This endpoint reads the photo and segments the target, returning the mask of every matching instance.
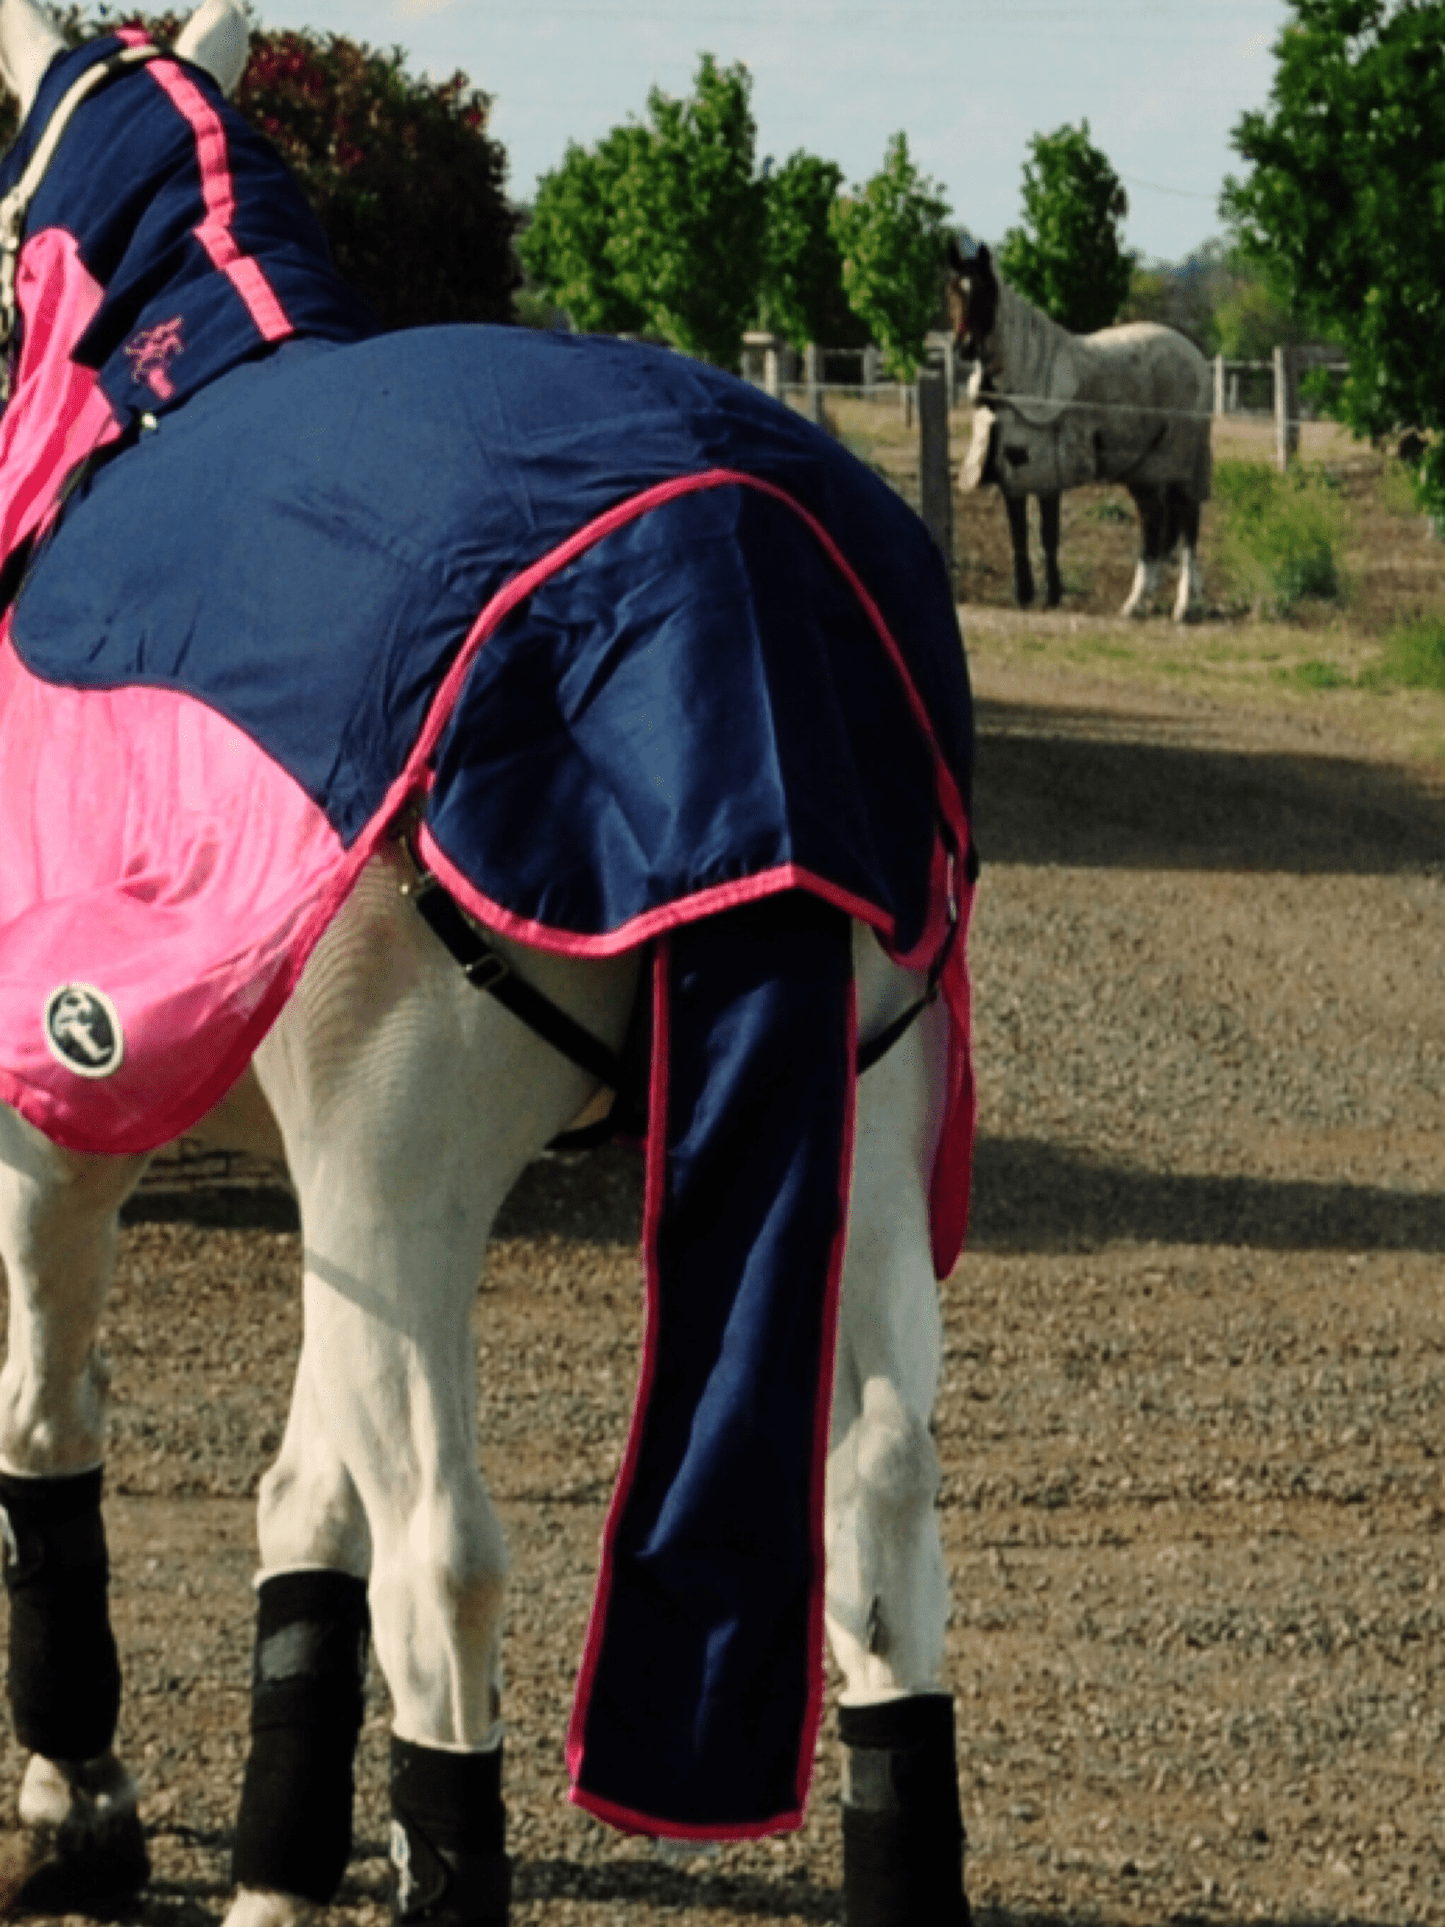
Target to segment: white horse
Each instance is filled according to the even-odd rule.
[[[334,1891],[349,1852],[351,1776],[367,1618],[393,1707],[400,1917],[488,1927],[507,1920],[509,1873],[502,1837],[500,1648],[508,1562],[501,1529],[476,1461],[472,1308],[493,1216],[524,1166],[593,1099],[599,1081],[466,979],[406,895],[412,857],[395,838],[377,845],[240,1080],[193,1135],[286,1161],[299,1201],[304,1240],[304,1336],[283,1444],[260,1489],[257,1715],[238,1836],[239,1883],[227,1927],[288,1927]],[[859,1081],[826,1472],[826,1629],[843,1678],[841,1728],[848,1764],[843,1851],[847,1919],[858,1927],[957,1927],[967,1919],[951,1710],[944,1674],[946,1581],[935,1507],[939,1463],[929,1430],[942,1356],[928,1194],[944,1109],[948,1024],[942,1003],[930,1002]],[[9,1286],[8,1350],[0,1381],[0,1482],[11,1611],[11,1694],[19,1727],[75,1735],[31,1754],[18,1802],[25,1851],[8,1873],[11,1900],[71,1909],[132,1891],[147,1877],[136,1781],[112,1748],[120,1681],[108,1621],[98,1479],[106,1448],[106,1375],[96,1346],[114,1262],[119,1210],[141,1179],[148,1157],[68,1151],[11,1110],[0,1110],[0,1249]],[[622,1047],[639,984],[639,950],[582,960],[494,935],[509,968],[614,1051]],[[852,926],[858,1036],[875,1039],[929,994],[925,973],[895,963],[863,922]],[[26,112],[62,43],[34,0],[0,0],[0,70]],[[183,29],[175,52],[231,89],[245,66],[245,26],[234,0],[209,0]],[[310,1853],[298,1879],[268,1873]]]
[[[1030,606],[1035,592],[1028,552],[1027,499],[1038,496],[1046,576],[1046,607],[1057,607],[1063,593],[1058,564],[1061,491],[1093,482],[1121,482],[1133,497],[1140,520],[1140,559],[1122,615],[1143,616],[1159,592],[1165,559],[1182,549],[1174,621],[1197,617],[1203,599],[1197,559],[1200,507],[1211,491],[1210,376],[1204,356],[1179,332],[1155,323],[1128,323],[1079,337],[1058,325],[997,278],[987,246],[968,258],[951,242],[949,297],[955,340],[978,364],[973,383],[974,435],[959,484],[966,489],[996,482],[1008,511],[1018,606]]]

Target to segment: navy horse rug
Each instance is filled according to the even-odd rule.
[[[892,957],[936,975],[952,1017],[951,1095],[933,1180],[935,1264],[947,1271],[964,1234],[971,1110],[962,929],[971,888],[969,694],[946,570],[922,525],[891,490],[820,431],[733,378],[660,349],[497,327],[378,334],[330,269],[319,234],[280,162],[196,71],[121,37],[56,60],[0,182],[13,187],[67,89],[97,63],[113,63],[72,115],[28,211],[18,277],[18,351],[0,439],[0,1095],[52,1138],[83,1151],[140,1152],[184,1134],[239,1077],[366,862],[402,829],[469,918],[509,938],[585,958],[651,945],[654,1019],[646,1251],[652,1305],[642,1396],[615,1504],[569,1751],[581,1801],[618,1823],[706,1835],[796,1824],[811,1762],[821,1679],[821,1494],[856,1075],[849,918],[870,924]]]

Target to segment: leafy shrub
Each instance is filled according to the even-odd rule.
[[[1372,672],[1371,679],[1390,682],[1406,687],[1445,691],[1445,616],[1420,616],[1394,630],[1385,640],[1380,664]]]
[[[1342,514],[1336,492],[1323,477],[1297,466],[1284,476],[1263,463],[1223,460],[1215,466],[1214,487],[1225,521],[1220,551],[1224,569],[1237,594],[1263,616],[1285,616],[1305,599],[1339,600],[1345,592],[1338,557],[1342,533]]]

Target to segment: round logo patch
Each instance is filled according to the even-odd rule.
[[[124,1047],[119,1016],[111,1000],[95,987],[83,984],[67,984],[54,991],[46,1002],[43,1021],[45,1040],[53,1056],[67,1069],[86,1078],[102,1078],[112,1075],[122,1063]]]

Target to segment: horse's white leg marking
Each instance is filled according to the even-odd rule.
[[[145,1169],[146,1158],[83,1157],[57,1147],[12,1112],[0,1106],[0,1246],[9,1282],[7,1355],[0,1377],[0,1469],[23,1477],[53,1477],[83,1472],[99,1464],[104,1456],[106,1374],[94,1345],[114,1263],[118,1209]]]
[[[1200,612],[1203,602],[1203,584],[1195,546],[1186,539],[1181,542],[1180,570],[1176,596],[1171,619],[1180,623],[1190,620]]]
[[[1121,616],[1134,617],[1146,615],[1159,589],[1162,573],[1162,565],[1157,561],[1146,561],[1142,559],[1137,564],[1130,593],[1120,612]]]
[[[376,1652],[392,1694],[397,1736],[430,1747],[485,1751],[499,1740],[496,1673],[506,1561],[499,1524],[477,1468],[470,1314],[492,1215],[522,1168],[578,1110],[592,1088],[588,1077],[467,982],[398,891],[400,860],[375,863],[312,960],[296,996],[256,1058],[259,1077],[281,1128],[300,1198],[305,1239],[305,1335],[297,1392],[283,1453],[262,1494],[261,1529],[264,1567],[338,1563],[355,1572],[370,1552],[370,1596]],[[587,965],[527,952],[526,975],[610,1043],[621,1043],[636,977],[635,959]]]
[[[0,73],[10,91],[16,95],[22,120],[29,111],[45,72],[54,56],[63,50],[65,44],[48,11],[31,0],[0,0]]]
[[[860,1705],[940,1688],[948,1588],[934,1503],[940,1474],[930,1427],[942,1356],[941,1319],[930,1251],[927,1190],[940,1118],[945,1025],[942,1007],[935,1003],[859,1082],[856,1144],[847,1253],[843,1281],[827,1490],[828,1626],[835,1655],[844,1675],[843,1703]],[[897,970],[862,930],[854,932],[860,1035],[869,1035],[922,990],[922,979]]]
[[[234,0],[206,0],[191,16],[174,42],[174,53],[209,71],[227,97],[233,93],[244,72],[249,53],[249,28],[244,11]]]

